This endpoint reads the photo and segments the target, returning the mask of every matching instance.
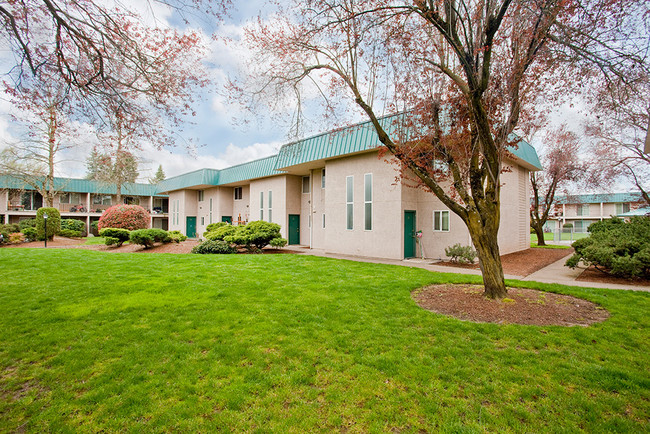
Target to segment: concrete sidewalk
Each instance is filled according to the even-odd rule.
[[[606,284],[594,282],[579,281],[575,279],[585,270],[581,266],[574,270],[564,266],[567,258],[565,257],[527,276],[505,275],[505,279],[512,279],[582,287],[642,291],[650,292],[650,286],[642,286],[618,284]],[[364,257],[329,253],[321,249],[310,249],[305,246],[300,246],[299,253],[303,254],[361,262],[386,264],[422,268],[434,272],[464,274],[481,275],[480,270],[446,266],[436,265],[433,259],[426,259],[414,258],[399,260]]]

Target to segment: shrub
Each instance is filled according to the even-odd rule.
[[[225,226],[229,226],[229,224],[225,222],[220,222],[216,223],[212,223],[207,225],[206,230],[203,235],[205,237],[206,237],[208,233],[213,231],[217,229],[218,228]]]
[[[239,230],[244,228],[242,227],[237,227],[230,225],[226,224],[216,228],[211,231],[204,232],[204,236],[206,239],[216,241],[216,240],[223,241],[224,237],[233,235]]]
[[[142,229],[131,231],[129,239],[131,243],[143,245],[145,248],[149,248],[153,246],[155,242],[161,242],[166,243],[171,242],[171,238],[168,233],[168,232],[162,229],[152,228],[150,229]]]
[[[60,236],[70,238],[78,238],[83,236],[83,232],[70,229],[62,229],[59,233]]]
[[[135,230],[148,228],[150,221],[150,215],[145,209],[137,205],[127,205],[122,204],[109,207],[101,216],[98,225],[98,229],[100,230],[104,228],[118,228],[127,229],[131,231]]]
[[[175,231],[169,231],[168,233],[172,242],[174,242],[178,243],[186,240],[188,237],[177,230],[173,230]]]
[[[278,224],[261,221],[252,221],[242,228],[240,227],[233,235],[225,236],[224,241],[244,247],[252,251],[256,249],[261,249],[270,243],[270,241],[276,238],[281,238],[280,231],[280,227]]]
[[[30,227],[32,228],[36,228],[37,223],[35,218],[27,218],[29,219],[24,219],[19,221],[19,226],[20,232],[23,232],[23,229]]]
[[[229,243],[219,240],[206,240],[201,243],[193,248],[191,252],[195,254],[231,254],[236,253],[236,248],[232,247]]]
[[[593,223],[588,227],[587,231],[590,233],[595,233],[601,231],[605,231],[618,228],[619,226],[625,224],[624,220],[616,217]]]
[[[477,256],[477,252],[470,246],[463,246],[459,243],[455,244],[455,245],[445,248],[445,252],[446,256],[450,257],[451,262],[461,263],[466,264],[473,264]]]
[[[600,225],[591,224],[591,236],[575,241],[572,245],[576,252],[565,262],[568,267],[575,268],[581,260],[588,266],[592,265],[603,272],[622,277],[637,277],[650,278],[650,219],[645,217],[633,217],[629,223],[617,222],[610,222]]]
[[[23,234],[19,232],[14,232],[16,233],[10,233],[8,239],[9,239],[9,243],[14,244],[16,244],[21,243],[25,241],[25,238]]]
[[[286,239],[282,238],[273,238],[269,243],[272,247],[277,248],[282,248],[286,246],[288,242]]]
[[[0,238],[0,244],[9,242],[9,234],[16,231],[10,231],[8,228],[9,225],[4,225],[0,224],[0,235],[2,235]]]
[[[90,225],[91,229],[91,231],[94,235],[98,235],[99,234],[99,230],[98,225],[99,221],[95,220],[97,221],[92,221]]]
[[[563,226],[564,229],[571,229],[573,228],[573,224],[571,223],[565,223]]]
[[[70,230],[76,232],[80,232],[78,233],[82,234],[77,236],[82,236],[86,231],[86,225],[83,221],[75,219],[61,219],[61,231]]]
[[[46,235],[45,232],[45,224],[43,216],[44,214],[48,214],[47,229],[47,237],[49,241],[60,231],[61,219],[58,209],[54,208],[48,208],[44,207],[38,209],[36,217],[37,225],[37,236],[38,240],[44,240]]]
[[[28,227],[30,226],[26,227],[21,231],[27,240],[32,241],[37,240],[37,229],[34,227]]]
[[[130,236],[130,231],[126,229],[118,228],[105,228],[101,230],[100,229],[99,234],[101,237],[105,237],[105,245],[113,245],[117,244],[118,247],[122,245],[124,242],[129,240]]]

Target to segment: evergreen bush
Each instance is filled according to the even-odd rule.
[[[177,230],[173,230],[175,231],[169,231],[168,233],[172,242],[174,242],[178,243],[187,240],[188,237]]]
[[[70,229],[62,229],[59,233],[58,235],[63,237],[70,238],[79,238],[83,236],[83,234],[81,231],[77,231]]]
[[[46,235],[45,232],[45,222],[43,217],[44,213],[48,215],[47,226],[47,239],[52,240],[55,234],[59,232],[61,228],[61,218],[58,209],[54,208],[43,207],[37,210],[36,220],[37,236],[38,240],[45,240]]]
[[[105,237],[105,245],[114,245],[121,246],[124,242],[129,240],[130,236],[130,231],[126,229],[118,228],[105,228],[101,230],[100,229],[99,234],[101,237]]]
[[[216,223],[211,223],[207,225],[206,230],[203,235],[205,237],[207,237],[207,234],[217,229],[218,228],[225,226],[229,226],[230,225],[226,222],[220,222]]]
[[[228,243],[224,241],[218,240],[206,240],[201,243],[193,248],[191,252],[195,254],[231,254],[236,253],[237,250]]]
[[[84,221],[76,219],[61,219],[61,231],[68,230],[72,231],[77,232],[82,236],[86,231],[86,225]],[[59,234],[62,235],[62,233]]]
[[[138,244],[142,245],[146,248],[149,248],[153,246],[155,242],[159,242],[166,243],[171,242],[171,238],[168,232],[162,229],[152,228],[150,229],[142,229],[131,231],[129,240],[133,244]]]
[[[219,226],[215,228],[211,231],[207,231],[204,233],[204,237],[209,240],[218,241],[216,240],[223,241],[224,237],[233,235],[239,230],[243,228],[225,224],[226,225]]]
[[[37,240],[37,231],[36,227],[32,227],[28,226],[21,231],[25,237],[28,241],[33,241]]]
[[[270,243],[274,238],[281,238],[280,231],[280,225],[263,221],[251,221],[246,226],[237,228],[237,231],[232,235],[228,235],[223,238],[226,242],[247,248],[249,251],[253,251],[257,249],[261,249]]]
[[[35,218],[27,218],[29,219],[24,219],[19,221],[19,226],[20,232],[23,232],[23,229],[30,227],[32,228],[36,228],[37,223]]]
[[[147,210],[138,205],[130,205],[120,204],[109,207],[101,216],[98,224],[98,228],[100,231],[105,228],[118,228],[127,229],[131,231],[141,229],[145,229],[149,227],[150,220],[150,216]]]
[[[572,245],[576,252],[565,262],[568,267],[575,268],[581,260],[585,265],[594,267],[606,273],[621,277],[633,277],[650,278],[650,218],[644,217],[633,217],[629,223],[619,221],[601,222],[605,224],[592,224],[590,228],[591,236],[575,241]]]

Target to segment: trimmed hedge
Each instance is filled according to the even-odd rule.
[[[31,227],[27,226],[21,231],[25,237],[28,241],[33,241],[37,240],[37,231],[36,227]]]
[[[237,252],[237,249],[233,247],[228,243],[224,241],[216,240],[206,240],[201,243],[193,248],[191,252],[195,254],[232,254]]]
[[[54,208],[48,208],[44,207],[37,210],[36,220],[37,236],[38,240],[45,240],[46,235],[45,232],[45,224],[43,216],[44,214],[48,214],[47,229],[47,239],[52,240],[55,234],[59,232],[61,228],[61,218],[58,209]]]
[[[124,242],[129,240],[130,236],[130,231],[126,229],[118,228],[105,228],[101,230],[100,229],[99,234],[101,237],[105,237],[105,245],[114,245],[121,246]]]
[[[108,208],[101,216],[98,225],[100,231],[105,228],[118,228],[127,229],[131,231],[141,229],[145,229],[149,227],[150,219],[150,215],[145,209],[138,205],[131,205],[119,204]]]
[[[24,219],[19,221],[19,227],[21,232],[26,228],[30,227],[32,228],[36,228],[37,224],[37,222],[35,218],[27,218],[29,219]]]
[[[572,245],[576,252],[565,262],[568,267],[575,268],[581,260],[588,266],[593,266],[602,271],[620,277],[638,277],[650,279],[650,218],[644,217],[633,217],[628,224],[619,219],[611,219],[614,221],[595,223],[589,226],[590,236],[576,241]]]
[[[150,229],[141,229],[132,231],[129,238],[131,243],[143,245],[145,248],[149,248],[153,246],[155,242],[170,243],[172,239],[167,231],[162,229],[152,228]]]
[[[81,231],[77,231],[69,229],[62,229],[59,233],[58,235],[63,237],[70,238],[79,238],[83,236],[83,234]]]

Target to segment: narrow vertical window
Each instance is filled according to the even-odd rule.
[[[272,192],[270,189],[268,192],[268,221],[271,222],[272,222]]]
[[[372,179],[373,177],[371,173],[364,175],[364,226],[365,230],[372,230]]]
[[[326,184],[325,169],[322,169],[321,174],[321,188],[325,189]]]
[[[204,190],[199,190],[198,193],[198,201],[200,202],[204,201]]]
[[[210,198],[209,201],[209,224],[212,224],[212,220],[213,202],[213,198]]]
[[[449,211],[434,211],[434,231],[441,232],[449,232]]]
[[[234,200],[241,200],[243,196],[242,187],[235,187],[234,190]]]
[[[204,218],[202,215],[201,220],[201,226],[204,226],[205,224]]]
[[[353,201],[354,197],[353,192],[354,177],[349,175],[346,179],[346,215],[347,229],[352,231],[354,224],[354,217],[353,219],[354,207]]]
[[[264,220],[264,191],[260,192],[260,220]]]
[[[302,193],[305,194],[310,193],[310,178],[309,176],[305,176],[303,177],[302,178]]]
[[[325,215],[323,212],[322,217],[322,227],[324,230],[325,226]]]

